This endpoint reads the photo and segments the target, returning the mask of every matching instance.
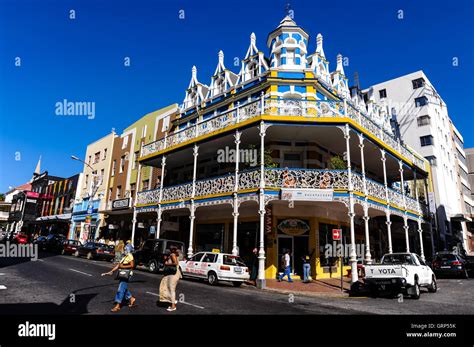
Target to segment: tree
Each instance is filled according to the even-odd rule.
[[[336,156],[331,157],[331,158],[328,165],[330,170],[343,170],[347,169],[347,163],[341,157],[336,155]]]

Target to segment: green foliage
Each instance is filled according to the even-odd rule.
[[[336,170],[343,170],[347,169],[347,163],[339,156],[333,156],[329,161],[329,169]]]

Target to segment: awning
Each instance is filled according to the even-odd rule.
[[[64,214],[48,216],[44,216],[36,218],[36,221],[52,221],[57,220],[66,221],[71,219],[71,213],[67,213],[69,214]]]
[[[466,222],[470,222],[473,220],[470,217],[470,215],[464,214],[458,214],[451,216],[451,220],[453,221]]]

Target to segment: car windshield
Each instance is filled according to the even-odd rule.
[[[391,254],[389,255],[385,255],[383,258],[382,264],[388,265],[391,264],[415,265],[413,258],[410,254]]]
[[[227,265],[240,266],[246,266],[244,262],[240,257],[231,255],[224,255],[223,258],[223,264]]]

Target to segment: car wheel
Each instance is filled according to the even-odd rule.
[[[420,297],[421,292],[419,282],[418,284],[418,279],[415,279],[414,291],[416,292],[410,296],[414,299],[419,299]]]
[[[74,254],[75,257],[79,257],[79,251],[76,251]]]
[[[218,279],[217,275],[214,271],[210,271],[212,272],[209,272],[208,277],[208,281],[210,285],[216,285],[218,283]]]
[[[153,260],[148,264],[148,268],[151,273],[157,273],[158,271],[158,265],[156,261],[154,260]]]
[[[241,286],[243,282],[239,281],[236,281],[232,282],[233,286],[236,287],[240,287]]]
[[[437,287],[436,277],[433,275],[431,284],[428,288],[428,290],[430,293],[434,293],[436,292],[438,288]]]
[[[86,258],[89,260],[91,260],[93,257],[91,252],[88,252]]]

